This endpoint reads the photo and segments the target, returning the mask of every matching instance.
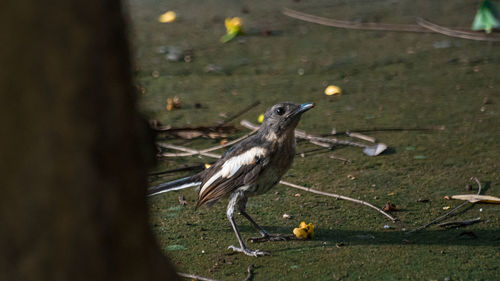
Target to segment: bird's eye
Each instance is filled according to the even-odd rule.
[[[275,108],[275,113],[279,115],[283,115],[285,112],[284,108],[280,107],[276,109]]]

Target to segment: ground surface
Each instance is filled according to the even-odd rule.
[[[413,131],[367,133],[390,146],[388,153],[370,159],[357,148],[346,147],[298,158],[284,179],[318,189],[366,200],[381,207],[389,200],[402,210],[394,213],[401,221],[395,225],[371,209],[358,205],[300,191],[279,184],[268,194],[249,200],[248,210],[269,232],[290,233],[302,220],[316,224],[316,236],[311,241],[277,242],[249,246],[273,252],[271,257],[254,258],[232,253],[226,246],[238,243],[225,216],[225,200],[208,209],[193,210],[197,195],[193,189],[151,198],[152,226],[162,247],[181,271],[222,280],[244,280],[248,264],[255,264],[255,280],[444,280],[498,280],[500,272],[500,207],[496,205],[474,205],[449,221],[481,217],[483,222],[464,228],[447,230],[435,226],[409,236],[401,228],[412,229],[444,213],[443,206],[456,206],[462,202],[444,200],[445,195],[475,193],[464,189],[471,176],[478,177],[486,186],[485,194],[500,196],[500,100],[499,81],[500,45],[452,38],[434,34],[359,31],[339,29],[297,21],[280,14],[282,6],[336,19],[391,23],[411,23],[419,16],[446,26],[470,26],[479,1],[371,1],[181,1],[131,0],[129,7],[133,24],[133,42],[137,64],[137,81],[145,90],[141,97],[141,109],[150,118],[175,127],[212,125],[258,100],[262,104],[241,117],[254,121],[266,107],[280,101],[315,102],[317,106],[305,115],[299,127],[312,133],[387,127],[403,128],[445,126],[445,131],[428,133]],[[225,31],[223,20],[230,16],[242,16],[247,35],[224,45],[218,41]],[[181,165],[208,162],[212,159],[192,157],[160,160],[157,170],[172,169]],[[174,46],[190,52],[191,62],[170,62],[161,51],[161,46]],[[178,21],[168,24],[157,23],[157,17],[169,9],[178,13]],[[345,91],[341,97],[328,97],[322,93],[326,84],[336,84]],[[207,147],[218,144],[220,140],[198,140],[186,143],[180,139],[171,142],[196,147]],[[179,96],[184,107],[170,112],[165,111],[167,97]],[[244,237],[256,236],[255,232],[245,220],[237,216]],[[180,207],[177,198],[181,192],[191,205]],[[329,158],[331,154],[350,159],[348,164]],[[153,183],[183,176],[177,174],[154,179]],[[298,144],[298,151],[315,148],[307,144]],[[292,215],[290,220],[282,219],[283,212]],[[272,31],[270,36],[263,36],[262,30]],[[242,129],[233,138],[248,131]]]

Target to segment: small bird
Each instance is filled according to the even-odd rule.
[[[264,251],[248,249],[243,240],[234,219],[235,209],[248,220],[261,235],[259,241],[284,240],[282,236],[270,234],[255,222],[246,212],[246,205],[248,197],[265,193],[279,182],[281,178],[290,167],[294,159],[296,146],[294,130],[299,122],[302,114],[313,107],[314,103],[295,104],[288,102],[283,102],[270,107],[265,113],[263,123],[256,134],[233,146],[216,162],[207,169],[195,175],[155,186],[149,189],[148,194],[150,196],[174,190],[178,190],[193,186],[200,186],[196,209],[203,205],[210,206],[223,198],[229,197],[226,214],[239,242],[239,247],[229,246],[233,251],[241,252],[247,255],[256,257],[270,254]]]

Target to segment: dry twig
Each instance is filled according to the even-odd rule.
[[[321,25],[347,29],[363,30],[382,31],[407,32],[411,32],[428,33],[432,32],[458,38],[480,41],[500,42],[500,36],[456,29],[446,28],[424,20],[420,18],[417,18],[417,25],[401,24],[366,23],[362,23],[356,22],[331,19],[317,16],[293,10],[288,8],[284,8],[282,13],[287,16],[304,21]]]
[[[456,227],[465,226],[470,225],[475,223],[480,222],[481,218],[480,217],[476,218],[462,221],[457,221],[441,223],[437,226],[444,227],[449,227],[447,228]]]
[[[384,215],[394,222],[398,220],[398,219],[385,212],[381,209],[365,201],[360,200],[344,196],[331,193],[320,191],[303,186],[284,181],[280,181],[279,183],[309,192],[318,194],[335,198],[349,201],[367,206],[375,210]]]
[[[418,25],[437,33],[438,33],[452,37],[479,41],[500,42],[500,36],[492,35],[493,34],[488,35],[488,34],[469,31],[464,31],[443,27],[425,20],[421,18],[417,18]]]
[[[284,8],[282,13],[287,16],[304,21],[318,24],[322,25],[335,27],[348,29],[365,30],[385,31],[406,32],[431,32],[428,30],[418,25],[396,24],[367,23],[363,23],[331,19],[312,15],[297,11],[288,8]]]
[[[249,281],[253,279],[253,272],[254,266],[255,265],[251,264],[247,267],[247,271],[248,273],[245,279],[243,280],[245,281]]]
[[[221,145],[219,145],[209,148],[201,150],[197,150],[165,143],[157,142],[157,145],[164,148],[176,150],[185,151],[185,153],[163,153],[159,156],[166,157],[176,157],[196,155],[201,155],[216,158],[220,157],[216,154],[208,153],[211,151],[217,150],[225,147],[230,146],[247,138],[258,130],[253,130],[253,131],[239,138]]]
[[[415,229],[411,231],[407,232],[407,234],[410,234],[426,228],[443,220],[451,215],[461,208],[469,203],[467,200],[443,215],[438,217],[430,222]],[[478,185],[478,190],[477,194],[478,196],[481,192],[482,186],[479,180],[475,177],[471,177],[471,180],[474,180]]]
[[[199,276],[192,274],[182,273],[178,272],[177,274],[182,277],[186,278],[190,278],[194,280],[207,281],[216,281],[218,280],[212,279],[211,279]]]

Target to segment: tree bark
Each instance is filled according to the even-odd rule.
[[[152,159],[152,150],[143,149],[151,144],[147,136],[147,130],[136,109],[136,96],[132,86],[131,69],[125,21],[120,1],[85,0],[71,1],[66,0],[46,1],[33,0],[19,1],[2,1],[0,12],[0,129],[2,133],[0,142],[0,280],[172,280],[177,278],[173,269],[157,247],[155,239],[149,227],[147,206],[145,198],[147,169]]]

